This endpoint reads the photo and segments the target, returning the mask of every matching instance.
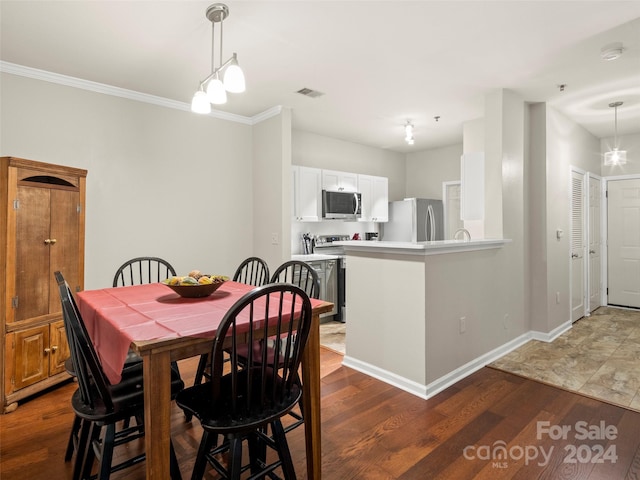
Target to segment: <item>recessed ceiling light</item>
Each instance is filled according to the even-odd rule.
[[[614,60],[618,58],[622,55],[625,50],[621,42],[617,42],[604,46],[601,50],[601,59],[608,61]]]

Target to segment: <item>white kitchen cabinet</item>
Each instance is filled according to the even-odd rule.
[[[362,208],[362,214],[359,221],[364,222],[388,222],[388,179],[384,177],[365,175],[358,175],[358,187],[361,194]]]
[[[358,175],[354,173],[344,172],[340,171],[322,170],[322,189],[330,191],[349,192],[358,192]]]
[[[292,217],[294,221],[315,222],[322,220],[321,200],[322,180],[322,170],[315,168],[300,166],[292,166]]]

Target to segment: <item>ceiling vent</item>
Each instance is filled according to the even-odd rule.
[[[303,88],[295,92],[311,98],[316,98],[321,96],[325,94],[324,93],[314,90],[307,88]]]

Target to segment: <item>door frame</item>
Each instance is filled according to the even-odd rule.
[[[587,315],[590,315],[593,310],[591,303],[590,288],[592,280],[590,265],[589,242],[591,232],[590,229],[590,213],[591,209],[590,200],[590,184],[592,179],[600,182],[600,213],[599,217],[600,227],[600,240],[599,244],[600,266],[600,305],[606,305],[604,292],[605,292],[603,276],[603,266],[607,263],[602,261],[608,252],[605,244],[606,236],[603,230],[606,228],[606,218],[602,211],[607,207],[605,206],[606,196],[605,181],[603,177],[593,172],[587,172],[585,179],[586,185],[586,217],[585,221],[587,228],[585,235],[586,262],[587,266],[586,275],[586,305]]]
[[[455,232],[449,232],[447,218],[448,220],[448,207],[447,196],[448,188],[452,186],[461,186],[461,180],[454,181],[442,181],[442,193],[443,209],[444,239],[451,239]]]
[[[609,305],[608,300],[608,214],[608,181],[627,180],[640,179],[640,174],[628,174],[626,175],[621,175],[602,177],[602,193],[601,214],[602,218],[601,222],[602,237],[601,268],[602,284],[601,301],[602,305]]]

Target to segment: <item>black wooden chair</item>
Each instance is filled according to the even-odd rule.
[[[271,278],[270,283],[276,283],[280,282],[293,284],[304,290],[310,298],[319,298],[320,286],[318,274],[310,265],[303,261],[291,260],[283,263],[275,270]]]
[[[129,260],[120,266],[116,272],[113,281],[113,287],[154,283],[159,282],[168,278],[176,275],[176,271],[167,260],[156,257],[137,257]]]
[[[269,282],[269,269],[267,263],[262,259],[258,257],[249,257],[242,262],[237,269],[233,277],[233,281],[255,286],[261,286]]]
[[[220,324],[211,350],[212,366],[212,381],[187,388],[178,394],[176,401],[181,408],[198,418],[204,430],[194,466],[192,479],[202,479],[207,462],[224,478],[239,479],[242,471],[250,468],[253,478],[261,478],[280,467],[286,479],[295,479],[295,473],[281,418],[294,407],[301,397],[302,389],[297,373],[310,330],[312,317],[310,300],[304,290],[289,284],[271,284],[257,288],[243,296],[226,314]],[[260,359],[250,353],[247,358],[239,359],[238,348],[243,345],[252,345],[267,337],[276,338],[271,359],[263,348]],[[262,450],[268,446],[276,450],[278,460],[266,465],[266,456]],[[249,442],[249,463],[242,467],[242,443],[245,439]],[[224,435],[225,441],[217,447],[217,435]],[[264,434],[270,425],[274,437]],[[230,361],[224,362],[225,355],[230,355]],[[228,451],[223,459],[219,454]]]
[[[116,272],[113,281],[113,287],[137,285],[160,282],[172,276],[176,276],[176,272],[172,265],[167,261],[158,257],[137,257],[129,260],[120,266]],[[174,361],[171,366],[179,372],[178,363]]]
[[[75,415],[81,419],[81,425],[74,469],[74,478],[92,478],[91,473],[95,459],[99,462],[97,479],[108,479],[111,473],[131,466],[144,460],[144,453],[134,456],[116,465],[112,464],[115,447],[144,437],[144,397],[142,371],[142,365],[138,362],[124,368],[121,383],[112,385],[104,374],[97,355],[67,283],[60,272],[55,272],[61,299],[64,323],[70,349],[73,366],[78,382],[78,387],[71,400]],[[176,371],[172,369],[171,391],[173,398],[185,385]],[[181,477],[174,450],[171,443],[171,479],[180,479]],[[127,422],[131,417],[136,419],[136,425],[116,429],[119,422]]]
[[[303,289],[308,296],[315,299],[319,298],[320,290],[319,278],[315,269],[305,262],[301,261],[291,260],[283,263],[275,270],[271,278],[271,283],[284,282],[291,283]],[[299,408],[299,412],[293,409],[288,413],[294,419],[293,423],[289,423],[285,428],[286,433],[298,427],[304,423],[302,414],[303,408],[301,402]]]
[[[233,281],[243,283],[257,287],[269,283],[269,269],[267,263],[262,259],[258,257],[249,257],[242,262],[237,268],[233,277]],[[196,373],[194,380],[194,386],[202,383],[203,378],[211,378],[208,372],[209,368],[209,354],[203,354],[200,358]],[[187,418],[189,421],[190,417],[187,413]]]

